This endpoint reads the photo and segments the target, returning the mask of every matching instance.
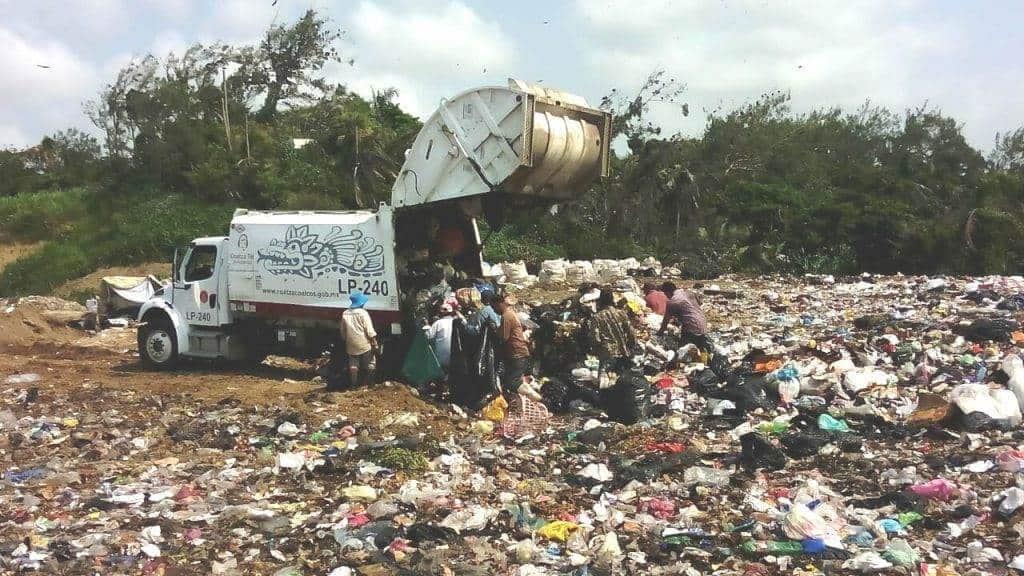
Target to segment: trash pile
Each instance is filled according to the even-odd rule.
[[[618,260],[604,259],[572,261],[561,259],[543,261],[536,274],[530,274],[524,261],[504,262],[489,267],[484,272],[484,276],[495,279],[499,284],[521,289],[536,285],[548,287],[569,285],[573,287],[588,283],[608,283],[632,276],[656,277],[664,274],[668,276],[680,276],[679,268],[664,268],[660,262],[651,256],[641,261],[634,258]]]
[[[1024,573],[1024,433],[1020,423],[1024,396],[1024,279],[1013,278],[811,277],[725,278],[690,289],[703,295],[713,349],[682,345],[676,333],[657,334],[659,321],[636,298],[635,286],[615,284],[620,304],[629,316],[638,352],[630,368],[609,372],[580,341],[579,307],[587,302],[588,287],[562,301],[530,304],[538,370],[521,387],[468,414],[447,404],[395,410],[372,422],[359,419],[366,410],[326,394],[311,397],[309,411],[225,401],[209,405],[190,395],[125,394],[85,381],[82,391],[46,388],[47,374],[0,374],[0,565],[5,570],[47,573],[370,574],[737,574],[908,573],[948,575]],[[392,403],[396,385],[381,388],[380,403]]]

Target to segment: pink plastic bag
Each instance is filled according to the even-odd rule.
[[[944,478],[937,478],[928,482],[911,486],[910,491],[924,498],[945,502],[958,495],[959,491],[956,484]]]
[[[1016,472],[1024,469],[1024,450],[1008,449],[1001,452],[996,455],[996,462],[1001,470],[1009,472]]]
[[[645,503],[644,508],[650,515],[656,518],[664,520],[671,518],[676,515],[676,506],[673,500],[654,498]]]

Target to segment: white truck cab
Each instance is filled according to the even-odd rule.
[[[210,334],[203,338],[203,327],[217,329],[232,322],[231,311],[223,297],[228,293],[225,270],[228,237],[200,237],[191,242],[179,259],[176,255],[171,282],[164,287],[163,293],[144,303],[139,312],[139,319],[146,323],[146,329],[140,332],[139,344],[140,354],[154,366],[171,365],[180,354],[201,357],[228,357],[227,336],[217,338]]]

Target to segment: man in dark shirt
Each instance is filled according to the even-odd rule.
[[[524,336],[522,324],[516,312],[509,302],[507,296],[502,296],[496,302],[495,309],[501,316],[501,324],[498,330],[499,333],[504,367],[501,380],[503,390],[507,393],[514,393],[519,387],[522,382],[522,377],[525,373],[530,355],[529,345]]]

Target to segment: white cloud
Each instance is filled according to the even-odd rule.
[[[272,23],[289,23],[291,19],[282,17],[280,10],[269,1],[263,2],[248,0],[218,0],[213,5],[212,10],[200,26],[199,35],[205,41],[219,40],[229,43],[255,43]],[[287,0],[279,0],[279,5],[284,5]]]
[[[100,83],[93,67],[80,59],[57,41],[32,42],[8,29],[0,28],[0,45],[5,49],[0,52],[0,70],[4,70],[5,81],[0,84],[0,126],[5,126],[0,144],[24,146],[38,141],[43,135],[72,126],[82,126],[81,102],[95,92]],[[24,118],[35,118],[33,128],[41,129],[42,133],[27,135],[17,126],[24,126]]]
[[[650,71],[663,68],[688,86],[684,98],[696,114],[684,120],[678,110],[661,107],[653,115],[671,131],[697,132],[704,124],[704,111],[738,106],[774,89],[791,92],[796,110],[835,105],[855,107],[867,100],[901,110],[947,92],[940,79],[921,76],[922,63],[945,57],[958,43],[959,35],[949,26],[929,19],[917,2],[824,1],[811,4],[744,0],[725,2],[593,2],[578,0],[576,8],[586,27],[590,70],[626,93],[636,89]]]
[[[32,139],[26,136],[17,126],[9,124],[0,124],[0,150],[11,148],[21,148],[32,142]]]
[[[372,89],[398,88],[400,104],[412,113],[422,116],[430,114],[442,97],[453,96],[453,85],[456,91],[486,83],[503,83],[503,75],[516,61],[515,49],[498,24],[484,20],[471,8],[457,1],[428,6],[409,3],[386,5],[377,2],[363,1],[347,23],[351,43],[344,55],[355,57],[355,66],[333,66],[330,71],[330,77],[365,95]]]

